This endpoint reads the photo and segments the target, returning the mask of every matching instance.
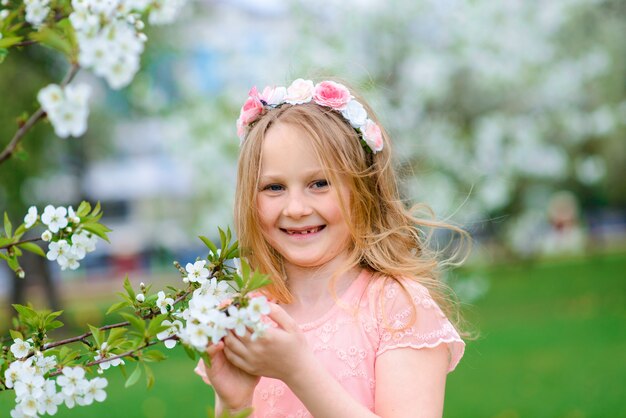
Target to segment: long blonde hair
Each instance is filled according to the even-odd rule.
[[[435,220],[424,204],[407,208],[400,197],[397,180],[392,163],[392,146],[383,128],[384,148],[375,154],[367,152],[360,144],[358,134],[340,113],[313,103],[296,105],[283,105],[279,108],[267,110],[250,129],[242,145],[239,157],[234,219],[242,253],[254,267],[271,276],[273,283],[266,289],[270,296],[283,303],[290,303],[293,299],[286,282],[281,255],[269,245],[260,228],[257,205],[262,149],[266,133],[276,123],[294,125],[306,132],[316,155],[329,176],[330,184],[338,184],[338,177],[342,176],[350,191],[348,208],[342,204],[344,198],[339,200],[352,237],[347,264],[335,276],[359,266],[373,272],[374,276],[388,280],[412,279],[418,281],[429,289],[433,297],[454,323],[458,323],[460,319],[452,291],[439,280],[440,267],[458,258],[459,250],[443,259],[440,251],[429,249],[429,243],[433,230],[442,229],[454,232],[462,242],[469,242],[467,233],[455,226]],[[365,105],[368,116],[381,126],[371,109],[360,97],[358,101]],[[420,211],[431,215],[430,219],[416,216]]]

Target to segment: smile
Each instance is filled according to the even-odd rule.
[[[316,233],[324,229],[326,225],[320,225],[320,226],[301,228],[303,229],[290,229],[280,228],[281,230],[289,235],[300,235],[300,236],[312,234]]]

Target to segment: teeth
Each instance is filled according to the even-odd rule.
[[[314,228],[314,229],[299,231],[289,231],[287,232],[291,235],[296,234],[304,235],[316,232],[319,228]]]

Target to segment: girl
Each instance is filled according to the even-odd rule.
[[[201,363],[196,370],[216,392],[216,409],[234,411],[253,406],[255,417],[438,417],[442,415],[446,373],[454,369],[462,355],[465,345],[440,308],[446,306],[442,285],[437,279],[438,260],[428,251],[421,227],[446,227],[464,235],[463,231],[432,221],[417,220],[402,204],[392,168],[390,142],[370,109],[341,84],[328,80],[314,85],[313,81],[298,79],[287,88],[252,89],[236,124],[242,143],[239,161],[235,209],[235,222],[242,250],[253,266],[271,275],[273,282],[266,291],[274,301],[269,318],[276,324],[257,340],[247,334],[241,338],[232,333],[207,350],[212,359],[210,368]]]

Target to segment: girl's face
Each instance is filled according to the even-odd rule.
[[[345,220],[334,188],[338,188],[347,210],[349,190],[344,181],[339,184],[331,184],[315,154],[307,134],[297,126],[278,122],[267,131],[262,149],[261,166],[257,204],[261,227],[270,245],[282,255],[286,263],[296,267],[319,267],[346,255],[350,238],[348,226]]]

